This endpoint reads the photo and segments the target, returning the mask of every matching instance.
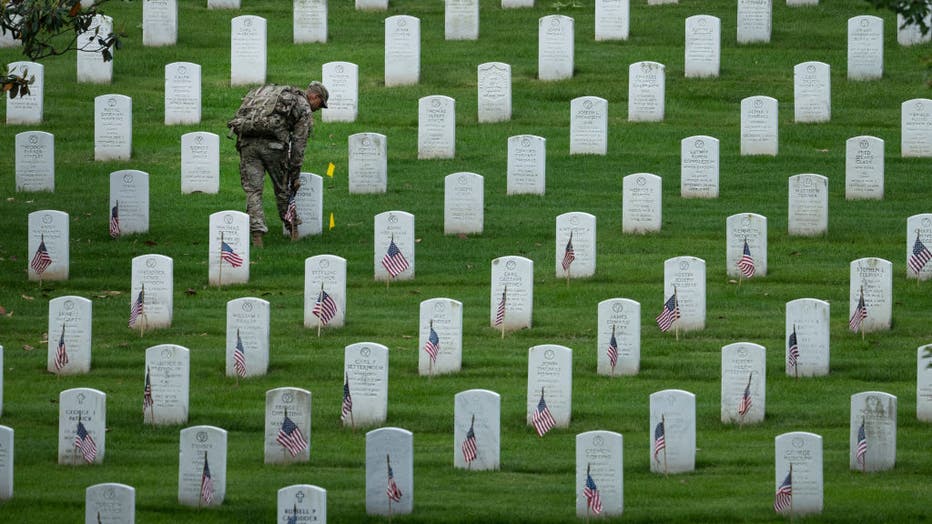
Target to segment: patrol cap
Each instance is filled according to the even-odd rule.
[[[311,81],[306,90],[307,93],[315,93],[320,96],[321,102],[321,108],[328,108],[327,103],[329,96],[328,91],[324,85],[318,81]]]

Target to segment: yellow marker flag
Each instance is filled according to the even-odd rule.
[[[327,171],[326,173],[328,177],[333,178],[335,166],[332,162],[329,162],[328,165]]]
[[[330,213],[329,226],[329,230],[331,230],[335,227],[334,216],[332,212]]]

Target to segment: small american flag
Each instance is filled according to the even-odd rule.
[[[503,290],[502,296],[498,304],[494,324],[496,326],[501,326],[504,322],[506,307],[506,301],[507,285]]]
[[[283,220],[292,225],[297,217],[296,202],[295,195],[296,194],[292,193],[289,198],[285,214],[284,213]]]
[[[327,325],[335,317],[337,310],[337,305],[333,298],[321,288],[319,295],[312,311],[312,314],[317,317],[322,325]]]
[[[924,267],[932,258],[932,253],[924,244],[920,239],[917,231],[916,241],[913,246],[911,255],[908,258],[908,267],[915,273],[919,275]]]
[[[791,468],[787,475],[776,491],[774,502],[774,510],[779,513],[791,507],[792,503],[792,470]]]
[[[343,387],[343,393],[341,411],[341,420],[345,421],[348,416],[349,418],[352,414],[353,404],[348,380],[348,376],[345,376],[345,381]]]
[[[542,387],[541,397],[536,409],[532,415],[532,423],[540,438],[555,426],[556,423],[545,401],[543,389]]]
[[[200,495],[202,500],[208,505],[212,503],[214,495],[214,490],[212,478],[208,463],[207,451],[204,451],[204,464],[202,474]]]
[[[74,447],[80,452],[87,463],[93,463],[97,454],[97,449],[96,444],[79,417],[74,443]]]
[[[53,263],[44,241],[44,236],[40,239],[40,243],[30,263],[30,267],[34,270],[37,275],[40,275]]]
[[[680,318],[680,311],[676,294],[675,292],[665,303],[662,311],[656,318],[657,326],[664,332],[668,331],[672,326],[674,322]]]
[[[800,355],[799,351],[798,342],[795,324],[794,323],[793,331],[790,335],[788,339],[788,363],[795,368],[798,364],[798,360]]]
[[[462,445],[462,451],[464,459],[468,464],[477,459],[477,444],[474,429],[474,421],[475,417],[473,415],[471,422],[471,424],[467,432],[466,437]]]
[[[745,278],[751,278],[755,273],[755,265],[754,260],[751,255],[747,239],[744,239],[743,250],[741,258],[737,261],[737,268]]]
[[[281,427],[277,435],[276,440],[282,446],[294,457],[308,448],[309,443],[304,437],[300,430],[290,417],[289,419],[286,410]]]
[[[615,327],[613,324],[613,329],[611,337],[608,346],[607,355],[612,369],[613,371],[616,366],[618,358],[618,345],[617,340],[615,334]]]
[[[655,461],[660,462],[658,454],[666,448],[665,439],[665,422],[663,417],[660,422],[656,425],[654,433],[654,449],[653,456]]]
[[[857,332],[861,327],[862,323],[868,316],[868,315],[864,298],[863,288],[861,288],[858,303],[849,321],[849,329],[854,332]]]
[[[596,515],[600,514],[603,508],[601,503],[599,491],[591,475],[589,466],[587,466],[587,471],[585,485],[583,491],[583,493],[587,500],[587,509]]]
[[[746,387],[738,404],[738,408],[737,408],[739,416],[743,417],[749,412],[752,405],[752,399],[750,390],[751,384],[752,375],[750,373],[748,383]]]
[[[128,327],[133,328],[136,324],[137,320],[144,314],[144,284],[138,294],[136,299],[131,306],[131,310],[128,323]]]
[[[243,265],[243,258],[234,251],[231,246],[221,239],[220,259],[229,263],[232,267],[237,268]]]
[[[428,354],[432,363],[436,362],[436,359],[440,349],[440,342],[438,334],[434,329],[431,322],[429,329],[429,335],[424,347],[425,352]]]
[[[568,272],[570,267],[572,263],[575,259],[575,253],[574,248],[572,242],[572,232],[565,247],[564,256],[562,262],[562,267],[564,272]]]
[[[862,418],[862,423],[859,428],[857,433],[856,452],[856,461],[863,469],[865,466],[865,461],[867,449],[867,440],[865,426],[865,422]]]
[[[236,344],[234,350],[234,370],[237,375],[241,377],[246,377],[247,371],[244,347],[241,339],[239,330],[237,330],[237,335]]]
[[[121,233],[118,208],[119,204],[117,200],[112,208],[111,212],[109,224],[109,233],[111,238],[115,238],[119,237]]]
[[[60,371],[67,365],[69,361],[67,353],[64,335],[65,331],[65,326],[63,324],[59,342],[58,343],[56,355],[54,362],[54,364],[56,371]]]
[[[150,372],[147,366],[145,381],[143,407],[144,412],[148,408],[154,407],[154,400],[152,394],[152,390],[150,378]]]
[[[398,487],[394,479],[393,470],[389,461],[387,472],[387,483],[386,494],[390,501],[398,502],[401,500],[402,494],[401,490]]]
[[[389,245],[386,253],[382,258],[381,262],[392,278],[406,270],[409,266],[408,262],[392,238]]]
[[[298,517],[296,503],[294,505],[292,514],[288,517],[286,524],[297,524],[297,519]]]

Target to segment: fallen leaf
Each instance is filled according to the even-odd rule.
[[[0,306],[0,315],[6,315],[6,308],[2,306]]]
[[[29,345],[23,345],[23,350],[29,352],[27,351],[31,351],[35,349],[33,346]]]
[[[192,288],[188,288],[185,290],[185,294],[191,296],[192,296],[196,295],[196,291]]]
[[[158,245],[158,243],[154,241],[150,240],[147,240],[143,243],[146,244],[148,246],[154,246]]]
[[[25,300],[29,301],[34,300],[34,297],[23,294],[23,295],[20,296]]]
[[[460,233],[456,236],[460,239],[467,239],[468,237],[467,235],[463,233]]]
[[[405,339],[411,339],[414,337],[412,336],[406,335],[402,335],[402,338]]]

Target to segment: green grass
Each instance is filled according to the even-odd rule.
[[[39,126],[0,126],[0,224],[0,307],[0,343],[4,348],[4,404],[0,423],[16,430],[15,498],[0,505],[3,522],[75,521],[84,511],[84,488],[102,481],[135,486],[138,522],[249,522],[273,520],[278,488],[304,482],[327,488],[331,522],[381,521],[364,513],[365,431],[347,432],[338,424],[344,346],[370,340],[391,348],[388,424],[414,432],[414,514],[395,518],[405,522],[575,522],[575,434],[600,428],[624,434],[625,522],[773,521],[774,436],[790,431],[811,431],[824,437],[825,510],[811,522],[915,522],[928,520],[932,426],[916,421],[916,347],[931,342],[929,285],[905,280],[904,233],[907,216],[930,211],[929,159],[900,158],[900,102],[929,95],[921,62],[929,47],[901,48],[895,43],[895,17],[858,2],[829,2],[798,9],[774,1],[774,36],[771,44],[735,45],[735,2],[709,0],[654,7],[632,1],[630,40],[595,43],[593,5],[559,11],[575,19],[575,75],[571,81],[537,82],[537,19],[555,12],[547,0],[532,9],[501,10],[499,0],[481,0],[479,41],[444,42],[441,1],[392,0],[388,13],[355,12],[350,1],[330,1],[328,44],[291,45],[291,2],[245,0],[241,12],[207,10],[204,0],[181,3],[178,46],[142,48],[141,2],[110,2],[105,10],[129,33],[116,57],[112,86],[76,85],[74,55],[46,60],[45,122]],[[225,124],[247,88],[229,86],[229,19],[241,13],[268,18],[268,81],[304,85],[330,60],[359,64],[359,120],[351,123],[317,123],[303,169],[323,174],[329,161],[338,165],[334,182],[325,181],[324,213],[334,212],[337,228],[295,244],[271,234],[264,249],[253,252],[250,284],[217,289],[207,287],[207,216],[214,211],[245,208],[233,142],[221,138],[221,189],[218,195],[180,195],[180,135],[198,129],[226,136]],[[164,342],[191,349],[190,425],[210,424],[229,430],[227,498],[221,508],[199,511],[177,505],[178,427],[143,427],[140,410],[146,348]],[[527,349],[538,344],[563,344],[573,349],[573,424],[539,439],[525,424]],[[697,396],[697,471],[667,478],[649,473],[649,394],[667,388],[687,389]],[[452,396],[469,388],[487,388],[502,395],[501,472],[468,472],[452,469]],[[897,466],[891,472],[863,475],[848,471],[849,395],[866,390],[883,390],[899,397]],[[103,466],[76,468],[56,465],[58,393],[71,387],[93,387],[108,393],[107,455]],[[741,340],[767,347],[767,420],[741,429],[719,423],[720,347]],[[287,467],[263,465],[264,392],[285,385],[311,390],[314,410],[311,461]],[[224,376],[225,303],[243,296],[260,296],[273,306],[269,374],[235,384]],[[807,296],[831,301],[831,375],[796,382],[783,373],[785,302]],[[48,301],[66,294],[93,300],[93,365],[89,375],[57,378],[45,371]],[[680,254],[707,261],[707,328],[675,340],[651,322],[662,303],[663,260]],[[428,380],[417,375],[418,303],[433,297],[451,297],[464,303],[463,370]],[[596,304],[613,296],[642,303],[641,373],[612,379],[595,375]],[[523,255],[535,261],[535,327],[500,338],[488,325],[490,260],[503,255]],[[862,339],[846,330],[849,262],[869,255],[893,261],[894,328]],[[153,252],[174,258],[174,325],[141,337],[127,328],[131,257]],[[302,327],[303,260],[326,252],[348,259],[348,324],[321,336]],[[372,280],[372,216],[396,208],[416,216],[417,279],[386,287]],[[28,212],[61,209],[71,216],[71,279],[39,286],[26,280]],[[598,263],[596,276],[567,284],[553,274],[554,219],[566,211],[584,211],[598,216]],[[769,275],[738,286],[725,275],[725,217],[751,211],[768,217]],[[113,241],[107,236],[109,172],[136,168],[150,173],[151,231]],[[421,83],[414,87],[383,87],[383,19],[396,13],[420,17],[422,37]],[[93,97],[110,92],[133,97],[133,159],[127,162],[93,162]],[[885,200],[867,202],[844,199],[844,141],[864,133],[886,140]],[[711,201],[679,197],[679,140],[696,133],[721,139],[721,197]],[[485,232],[463,238],[443,236],[443,177],[461,170],[485,176]],[[787,177],[816,172],[829,178],[829,232],[823,239],[787,236]],[[14,193],[14,135],[35,128],[55,134],[56,193]],[[848,82],[846,75],[846,19],[863,13],[885,18],[885,78],[871,82]],[[454,97],[457,106],[456,159],[417,161],[417,99],[434,93]],[[547,195],[505,197],[506,138],[526,132],[547,138]],[[374,131],[388,136],[388,192],[380,195],[349,195],[346,180],[347,136]],[[621,180],[635,171],[663,176],[663,230],[649,235],[621,235]],[[189,60],[202,65],[203,107],[201,125],[163,127],[163,64]],[[683,20],[692,14],[712,14],[722,19],[722,74],[717,80],[683,78]],[[762,93],[780,103],[780,154],[776,157],[739,157],[739,100]],[[817,125],[792,123],[792,67],[810,59],[832,66],[832,122]],[[652,59],[666,64],[666,117],[663,123],[629,123],[626,117],[628,64]],[[609,144],[606,156],[569,156],[569,100],[587,94],[609,101]],[[476,115],[476,66],[491,60],[512,65],[513,120],[479,126]],[[14,50],[0,50],[6,63],[21,59]],[[276,215],[267,193],[266,215]]]

